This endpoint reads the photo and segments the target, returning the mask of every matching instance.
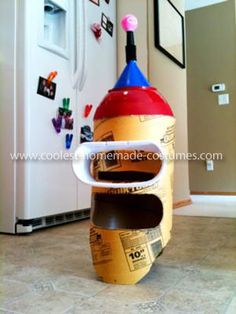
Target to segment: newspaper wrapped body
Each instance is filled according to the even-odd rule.
[[[129,189],[123,188],[116,189],[112,188],[93,188],[90,236],[90,244],[93,262],[94,266],[99,277],[106,282],[120,284],[135,284],[148,273],[154,261],[160,254],[170,239],[172,226],[172,212],[173,176],[174,164],[172,159],[167,160],[166,170],[158,182],[146,188],[133,188]],[[174,152],[175,134],[175,118],[170,116],[160,115],[131,115],[99,120],[95,120],[94,131],[94,141],[127,141],[148,140],[156,142],[165,152],[167,156],[173,156]],[[121,195],[124,201],[127,194],[143,196],[154,196],[158,202],[160,216],[159,220],[146,215],[145,206],[142,214],[138,213],[138,205],[137,212],[126,209],[120,214],[115,204],[113,210],[109,213],[109,209],[102,206],[96,200],[97,195],[109,196],[114,195],[114,202],[116,201],[115,195]],[[137,162],[127,159],[123,160],[114,158],[109,160],[102,158],[93,163],[91,171],[96,179],[99,179],[99,173],[111,172],[144,171],[148,173],[158,172],[161,166],[161,160],[146,160],[147,152],[142,152],[143,158]],[[111,223],[111,212],[113,214]],[[110,201],[110,207],[112,208],[112,204]]]

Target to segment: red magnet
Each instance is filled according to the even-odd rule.
[[[85,106],[84,117],[87,118],[88,117],[93,107],[93,105],[92,104],[88,104]]]
[[[97,40],[98,39],[101,37],[102,33],[102,29],[100,24],[99,23],[95,23],[91,25],[91,29],[93,32]]]

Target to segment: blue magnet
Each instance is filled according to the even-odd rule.
[[[73,138],[73,134],[66,134],[65,145],[66,143],[66,149],[70,149],[71,147],[72,142]]]

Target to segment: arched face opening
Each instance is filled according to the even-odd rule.
[[[117,151],[112,151],[104,152],[97,154],[96,158],[92,161],[90,170],[91,174],[96,181],[105,182],[119,183],[124,182],[124,183],[139,182],[143,182],[148,181],[152,179],[157,176],[160,171],[162,167],[162,162],[160,158],[159,154],[151,152],[143,151],[115,150]]]
[[[162,203],[158,197],[152,194],[116,194],[94,193],[93,197],[92,206],[92,223],[99,227],[109,229],[144,229],[157,227],[160,223],[162,219],[163,215],[163,207]]]

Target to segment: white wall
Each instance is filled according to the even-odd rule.
[[[126,39],[126,35],[120,25],[120,22],[124,15],[129,14],[135,14],[138,19],[138,28],[135,34],[135,38],[137,47],[137,52],[138,62],[139,66],[144,74],[148,77],[148,55],[147,24],[147,0],[117,0],[117,17],[118,23],[117,28],[118,36],[117,34],[118,42],[118,75],[122,72],[126,63],[125,60],[125,51]]]
[[[148,0],[148,24],[149,28],[148,33],[149,51],[148,49],[149,59],[149,79],[153,86],[157,87],[161,94],[163,94],[170,104],[176,117],[176,152],[187,153],[188,151],[188,141],[187,118],[187,102],[186,69],[182,69],[155,47],[154,42],[154,25],[153,2]],[[189,199],[189,188],[188,165],[188,161],[176,161],[175,164],[174,197],[174,202],[176,202]],[[173,3],[184,16],[184,7],[185,3],[184,0],[172,0]]]
[[[157,49],[155,48],[154,43],[153,0],[117,0],[118,16],[118,21],[120,21],[124,14],[131,13],[136,15],[139,21],[139,27],[136,32],[136,40],[138,51],[138,63],[142,71],[147,74],[150,81],[153,86],[157,87],[160,92],[167,98],[172,107],[177,120],[176,137],[176,152],[188,152],[187,111],[186,73],[186,70],[179,67]],[[189,198],[189,189],[188,166],[188,162],[180,161],[175,164],[174,200],[175,203]],[[124,32],[118,23],[118,57],[119,73],[123,70],[125,63],[124,49],[125,43],[125,36]],[[175,6],[184,14],[184,0],[172,0]]]
[[[190,10],[206,6],[215,4],[226,1],[228,0],[185,0],[185,8],[186,10]]]

